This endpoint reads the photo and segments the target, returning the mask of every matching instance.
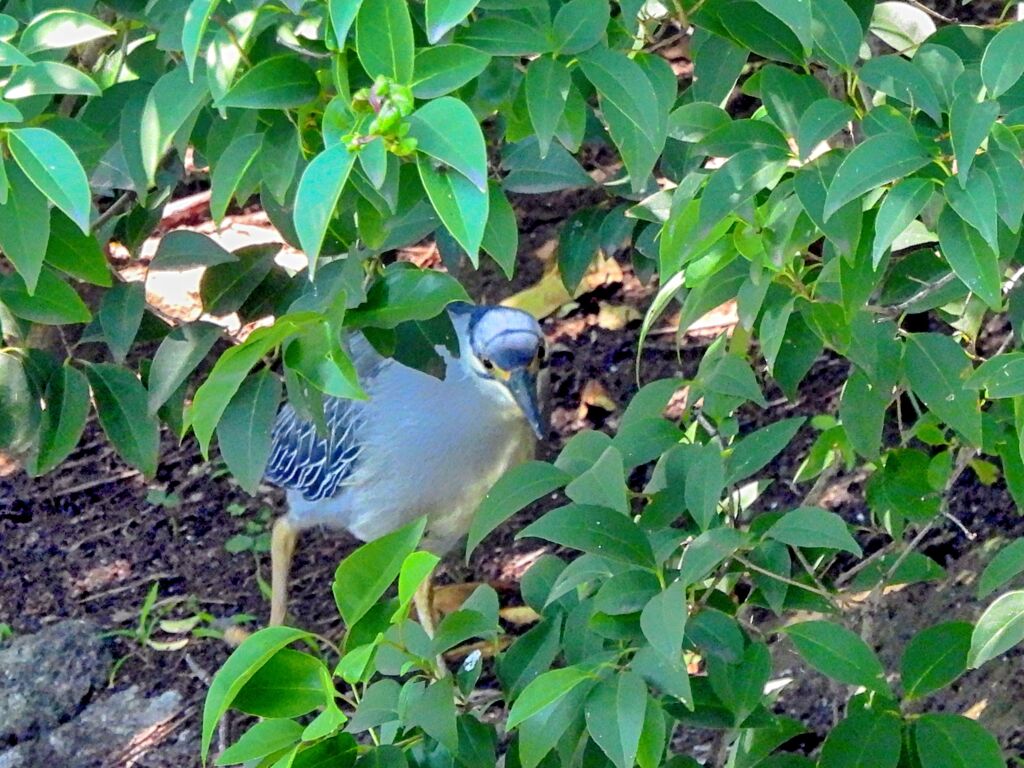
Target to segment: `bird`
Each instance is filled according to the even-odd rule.
[[[510,468],[533,457],[538,441],[545,438],[548,425],[541,406],[547,384],[547,342],[535,317],[512,307],[455,302],[445,307],[457,339],[457,356],[442,345],[436,348],[444,363],[444,375],[440,378],[379,354],[358,331],[343,339],[368,399],[324,398],[324,430],[286,403],[276,416],[265,480],[286,490],[287,511],[273,523],[271,539],[271,626],[282,624],[286,619],[289,570],[300,532],[318,526],[348,532],[367,543],[425,516],[428,520],[420,547],[443,558],[468,531],[474,512],[496,481]],[[430,636],[435,632],[429,579],[417,593],[413,602],[422,625]]]

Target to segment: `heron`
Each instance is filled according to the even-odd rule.
[[[367,400],[324,398],[324,431],[285,403],[276,419],[265,479],[286,490],[287,512],[274,522],[271,539],[271,626],[285,622],[290,565],[301,531],[317,526],[348,532],[366,543],[426,516],[427,522],[421,547],[443,558],[467,532],[474,512],[493,485],[508,469],[532,457],[547,428],[541,405],[546,379],[546,340],[537,319],[522,310],[501,306],[478,306],[457,302],[446,308],[457,338],[457,356],[438,346],[445,373],[440,378],[378,354],[362,334],[354,333],[345,340]],[[430,579],[416,593],[414,605],[425,631],[434,636]]]

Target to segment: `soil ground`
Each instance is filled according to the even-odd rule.
[[[149,589],[156,584],[159,591],[152,617],[177,621],[203,613],[220,620],[249,614],[251,629],[266,621],[268,606],[262,584],[270,577],[267,554],[239,547],[239,535],[250,535],[259,550],[270,521],[283,510],[283,496],[273,488],[252,497],[237,487],[217,459],[203,462],[192,437],[180,444],[165,434],[159,475],[148,483],[116,457],[94,419],[75,453],[57,471],[34,481],[12,466],[0,467],[0,617],[16,634],[29,633],[65,617],[87,617],[112,630],[134,630]],[[590,428],[614,430],[620,409],[637,389],[633,373],[639,327],[634,311],[642,313],[653,293],[623,261],[602,285],[543,322],[552,347],[551,438],[540,448],[540,458],[551,457],[575,432]],[[916,587],[885,597],[873,640],[891,665],[912,631],[942,617],[974,619],[980,610],[962,576],[987,540],[1024,534],[1024,523],[1000,481],[986,487],[967,472],[954,490],[950,511],[976,538],[971,543],[961,529],[951,524],[928,539],[923,551],[951,570],[950,584]],[[149,638],[168,645],[159,650],[127,636],[114,639],[122,661],[110,684],[116,690],[135,684],[153,695],[172,688],[182,692],[187,703],[173,729],[194,739],[208,679],[230,652],[222,640],[174,634],[166,624]],[[495,302],[536,281],[542,267],[535,254],[548,252],[561,220],[588,201],[578,195],[520,198],[521,268],[512,284],[490,267],[464,277],[471,292],[480,301]],[[299,624],[333,636],[340,628],[329,588],[335,565],[358,544],[352,537],[313,530],[301,542],[294,565],[291,609]],[[992,724],[1006,748],[1024,756],[1019,702],[1024,700],[1024,661],[1018,652],[1007,669],[967,678],[946,697],[930,704],[965,712],[983,697],[1010,703]],[[543,549],[535,542],[514,540],[514,533],[543,509],[543,503],[509,521],[486,540],[468,566],[447,562],[445,579],[515,581]],[[823,357],[803,383],[798,399],[790,403],[766,381],[771,408],[748,417],[744,429],[790,416],[831,412],[846,375],[845,364]],[[812,748],[833,721],[832,701],[841,700],[823,679],[803,669],[790,658],[793,684],[782,698],[785,710],[818,731],[805,745]],[[644,380],[692,374],[706,345],[721,326],[687,337],[679,349],[672,333],[652,335],[644,351]],[[763,472],[775,482],[758,504],[760,510],[798,503],[808,489],[790,482],[814,435],[806,428],[786,453]],[[839,475],[833,480],[823,503],[853,522],[865,519],[861,477]],[[696,734],[686,740],[693,749],[708,749],[708,739]],[[962,17],[966,11],[952,0],[939,10]],[[173,223],[200,225],[202,213]],[[146,765],[162,766],[157,752]]]

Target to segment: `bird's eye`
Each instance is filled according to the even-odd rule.
[[[488,359],[484,358],[481,361],[481,362],[486,371],[493,371],[494,365],[492,361]]]

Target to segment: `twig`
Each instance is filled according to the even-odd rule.
[[[918,0],[907,0],[910,4],[936,19],[948,24],[952,24],[956,23],[956,20],[945,16],[937,11],[929,7]]]
[[[893,306],[890,311],[894,314],[901,314],[911,307],[914,303],[936,292],[949,283],[956,279],[955,273],[949,272],[933,282],[926,284],[917,292],[904,301]]]
[[[734,555],[733,559],[748,569],[763,574],[783,583],[796,587],[815,594],[827,600],[833,608],[837,608],[833,595],[827,591],[816,586],[812,586],[761,567],[739,555]]]
[[[55,498],[75,494],[99,486],[119,481],[137,476],[142,473],[138,470],[125,470],[117,474],[87,481],[53,493],[52,496]]]
[[[90,227],[90,231],[95,232],[101,228],[113,218],[123,212],[123,210],[129,206],[136,196],[134,190],[125,192],[97,217]]]
[[[918,532],[872,589],[866,601],[861,636],[870,646],[874,628],[873,617],[878,607],[885,586],[906,560],[917,548],[928,534],[932,531],[940,520],[951,518],[956,519],[948,511],[948,498],[953,486],[977,453],[977,449],[964,447],[960,451],[953,469],[944,487],[940,505],[940,513],[921,528]]]

